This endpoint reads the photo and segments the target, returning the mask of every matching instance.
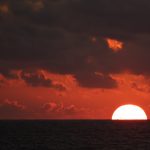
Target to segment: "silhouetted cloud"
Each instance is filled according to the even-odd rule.
[[[100,75],[92,73],[91,74],[87,73],[87,74],[80,75],[82,74],[80,74],[75,76],[75,77],[79,82],[81,86],[89,88],[104,88],[109,89],[118,87],[117,86],[117,82],[109,76],[107,75]]]
[[[46,79],[44,75],[45,74],[43,74],[39,72],[22,72],[21,74],[21,78],[29,85],[35,87],[51,87],[52,85],[52,81],[50,79]]]
[[[53,83],[53,81],[51,79],[47,78],[46,77],[42,71],[38,71],[34,70],[26,71],[25,70],[20,73],[20,78],[25,81],[26,84],[32,87],[42,87],[51,88],[55,89],[59,91],[65,91],[66,89],[66,88],[63,84],[59,83]]]

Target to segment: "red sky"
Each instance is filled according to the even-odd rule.
[[[117,0],[115,3],[110,1],[100,0],[93,1],[89,0],[74,0],[76,1],[60,0],[56,1],[50,0],[2,0],[0,3],[0,119],[111,119],[113,113],[120,105],[129,104],[137,105],[143,108],[150,119],[150,50],[150,32],[149,27],[150,23],[149,19],[150,9],[150,5],[149,1],[142,2],[138,0],[136,2],[128,0],[124,1]]]
[[[22,79],[18,79],[8,80],[3,78],[1,85],[0,92],[1,94],[0,103],[1,101],[0,110],[1,113],[0,118],[4,119],[8,118],[11,119],[15,118],[16,119],[20,118],[31,119],[93,119],[111,119],[112,114],[115,110],[115,109],[121,105],[128,104],[134,104],[140,106],[144,109],[149,118],[150,115],[149,106],[149,96],[150,98],[149,89],[149,84],[143,75],[134,75],[128,72],[125,72],[121,74],[111,74],[112,78],[116,80],[118,84],[118,87],[114,89],[84,88],[79,86],[74,77],[70,75],[62,75],[49,73],[40,69],[39,73],[43,73],[46,79],[51,79],[54,85],[58,85],[60,86],[48,87],[33,87],[25,83]]]

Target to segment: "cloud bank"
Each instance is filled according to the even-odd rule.
[[[131,0],[121,1],[117,0],[113,2],[110,0],[93,0],[55,0],[57,1],[49,0],[6,0],[8,1],[1,0],[0,5],[0,73],[7,78],[16,78],[16,76],[11,73],[11,70],[35,70],[42,69],[53,73],[64,74],[69,74],[73,75],[79,84],[81,86],[89,88],[106,88],[108,89],[117,87],[117,82],[110,75],[114,73],[120,73],[126,70],[130,70],[134,74],[150,75],[150,51],[149,52],[150,44],[150,22],[148,18],[150,11],[150,2],[147,0]],[[32,86],[51,86],[51,81],[41,76],[35,76],[36,70],[30,77],[30,78],[24,75],[21,76],[26,82]],[[122,49],[114,53],[107,43],[106,38],[114,39],[124,43]],[[95,75],[95,72],[100,72],[102,76]]]

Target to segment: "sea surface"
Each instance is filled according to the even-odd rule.
[[[33,121],[0,121],[0,150],[131,150],[150,150],[150,121],[110,121],[104,120],[106,121],[98,120],[60,120],[50,121],[46,120],[40,121],[37,120]]]

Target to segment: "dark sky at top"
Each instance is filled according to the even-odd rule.
[[[110,74],[115,73],[120,73],[126,70],[130,70],[133,74],[140,74],[149,76],[150,72],[150,18],[150,0],[127,0],[123,1],[119,0],[1,0],[0,3],[0,73],[9,79],[18,77],[11,73],[11,70],[23,70],[21,76],[25,81],[32,85],[51,86],[51,81],[46,79],[41,75],[36,76],[36,71],[39,69],[43,69],[53,73],[66,74],[70,74],[74,76],[81,86],[92,88],[114,88],[118,86],[115,80],[111,78]],[[106,38],[112,38],[123,42],[124,46],[122,50],[116,53],[115,53],[107,46]],[[26,72],[32,73],[30,80],[25,75]],[[103,74],[103,76],[97,76],[94,72],[99,72]],[[93,37],[97,39],[93,44],[92,39]]]

